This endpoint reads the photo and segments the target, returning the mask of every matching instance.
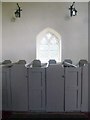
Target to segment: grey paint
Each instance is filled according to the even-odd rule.
[[[88,110],[90,113],[90,62],[88,65]]]
[[[2,67],[0,64],[0,111],[2,111]],[[2,112],[0,114],[0,118],[2,116]]]
[[[41,111],[45,111],[45,68],[42,68],[37,67],[33,68],[30,68],[29,71],[29,87],[28,85],[29,89],[29,110],[32,111],[37,111],[35,112]]]
[[[82,100],[81,111],[86,112],[88,111],[88,65],[84,65],[86,66],[83,66],[83,68],[81,68],[82,75],[81,79],[82,77],[81,81],[82,79],[82,85],[81,83],[82,87]]]
[[[12,99],[12,111],[28,111],[28,96],[27,81],[27,70],[23,64],[15,64],[12,66],[11,73],[11,89],[12,97],[11,95]]]
[[[40,112],[38,111],[57,112],[62,112],[65,110],[66,112],[73,111],[78,111],[87,112],[88,110],[88,102],[89,104],[88,97],[88,65],[84,66],[83,69],[79,68],[67,67],[65,69],[65,76],[64,73],[64,68],[59,64],[49,65],[49,67],[45,68],[36,68],[38,67],[30,68],[26,69],[24,65],[16,64],[15,63],[12,67],[8,67],[4,66],[2,70],[2,98],[3,102],[2,107],[3,105],[3,110],[22,111],[33,111]],[[77,89],[78,91],[78,97],[77,94]],[[65,78],[65,83],[64,80],[64,76]],[[81,72],[82,69],[82,74]],[[82,96],[81,94],[82,91]],[[81,88],[82,86],[82,90]],[[64,90],[65,88],[65,92]]]
[[[65,111],[67,112],[80,111],[81,110],[80,106],[81,108],[81,72],[80,68],[66,67],[65,70]]]
[[[39,2],[41,3],[31,2],[28,3],[24,2],[18,4],[23,8],[22,15],[22,17],[14,22],[11,21],[12,16],[14,11],[16,8],[16,3],[9,3],[5,2],[7,3],[3,3],[2,16],[2,30],[3,34],[2,35],[3,43],[2,47],[3,55],[3,60],[7,59],[11,59],[11,60],[16,62],[19,59],[24,59],[28,62],[30,62],[36,58],[36,36],[43,30],[48,27],[49,27],[55,30],[61,35],[62,41],[62,60],[69,58],[76,64],[80,59],[85,58],[83,59],[88,59],[88,3],[84,2],[85,3],[77,2],[75,5],[78,11],[78,15],[73,17],[69,17],[69,11],[68,9],[71,4],[70,2],[61,2],[57,3],[55,2],[47,3]]]
[[[53,64],[55,65],[50,65],[50,66],[46,68],[46,111],[49,112],[63,112],[64,110],[64,69],[61,65]]]
[[[2,68],[2,110],[11,110],[11,75],[10,77],[11,72],[11,68],[5,66],[3,67]]]

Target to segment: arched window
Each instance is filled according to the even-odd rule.
[[[61,37],[57,32],[50,28],[48,28],[46,29],[40,33],[39,33],[37,37],[36,48],[36,58],[40,60],[42,61],[40,62],[47,62],[51,59],[55,59],[57,62],[61,62]]]

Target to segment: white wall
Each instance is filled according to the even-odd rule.
[[[11,21],[12,16],[13,12],[16,7],[16,3],[3,3],[3,8],[2,13],[3,21],[2,25],[3,29],[3,35],[2,33],[3,43],[2,47],[3,49],[3,60],[8,59],[12,60],[14,62],[19,60],[20,59],[24,59],[28,62],[29,62],[36,58],[36,38],[37,34],[46,28],[49,27],[55,30],[61,35],[62,39],[62,60],[66,59],[64,58],[69,58],[73,60],[74,63],[76,63],[81,59],[88,59],[88,3],[76,3],[76,7],[78,11],[78,15],[73,17],[69,17],[69,11],[68,9],[71,4],[72,3],[67,2],[51,3],[32,3],[28,2],[30,3],[19,3],[23,10],[22,13],[22,17],[14,22]]]
[[[90,54],[88,54],[88,62],[89,60],[88,73],[88,107],[90,113]],[[88,4],[88,53],[90,52],[90,1]]]
[[[2,61],[2,3],[0,1],[0,61]]]

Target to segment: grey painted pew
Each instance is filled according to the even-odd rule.
[[[88,63],[88,112],[90,112],[90,63]]]
[[[27,81],[27,69],[24,64],[14,64],[11,69],[11,91],[12,105],[12,111],[28,111],[28,96]]]
[[[7,66],[3,65],[5,66],[2,66],[2,110],[7,111],[11,111],[12,108],[11,103],[11,67]]]
[[[59,64],[51,64],[53,65],[49,65],[46,69],[46,111],[49,112],[63,112],[64,110],[64,68]]]
[[[67,112],[80,111],[81,101],[81,69],[79,68],[69,67],[65,67],[65,111]]]
[[[2,67],[0,65],[0,111],[2,111]],[[1,117],[1,113],[0,115]]]
[[[3,65],[2,70],[2,109],[8,111],[31,111],[40,112],[44,111],[49,112],[63,112],[78,111],[87,112],[88,110],[88,65],[84,65],[86,66],[76,68],[72,67],[65,67],[65,69],[59,64],[52,64],[47,67],[48,68],[37,67],[29,68],[27,69],[24,64],[25,63],[21,63],[19,64],[12,64],[10,67],[10,63],[8,67],[8,65]],[[65,76],[65,80],[64,78]]]
[[[88,64],[84,65],[86,66],[81,67],[81,88],[82,86],[81,91],[82,89],[81,94],[81,111],[84,112],[88,112]]]
[[[28,83],[29,93],[29,111],[33,111],[38,112],[45,111],[45,68],[37,67],[32,67],[34,68],[29,68],[28,71],[29,78],[28,79],[29,85]]]

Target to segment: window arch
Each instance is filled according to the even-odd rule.
[[[50,28],[46,28],[46,29],[42,31],[37,35],[36,46],[36,58],[40,60],[42,61],[40,62],[47,62],[51,59],[55,59],[57,62],[61,62],[61,37],[59,33],[58,33],[54,30]]]

